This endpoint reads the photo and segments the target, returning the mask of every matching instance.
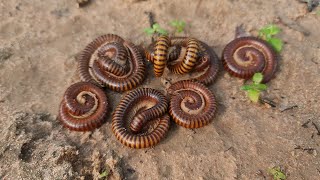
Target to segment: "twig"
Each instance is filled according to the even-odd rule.
[[[302,124],[301,126],[304,128],[308,128],[308,124],[309,124],[311,120],[309,118],[309,120]]]
[[[286,107],[282,109],[279,110],[282,112],[293,109],[299,107],[297,105],[293,105],[291,106]]]
[[[316,129],[317,131],[317,135],[320,135],[320,129],[313,121],[312,123]]]

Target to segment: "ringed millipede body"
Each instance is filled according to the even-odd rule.
[[[111,89],[111,90],[120,92],[129,90],[134,88],[142,83],[144,79],[145,73],[145,65],[142,56],[139,51],[137,47],[132,43],[123,39],[117,35],[111,34],[107,34],[97,38],[92,42],[88,44],[81,54],[79,59],[78,68],[81,80],[83,81],[95,83],[105,86]]]
[[[166,63],[169,70],[177,74],[183,74],[191,72],[193,73],[196,72],[200,74],[195,76],[193,79],[198,81],[207,85],[211,84],[215,79],[218,73],[220,65],[220,62],[215,52],[205,43],[201,41],[191,38],[183,37],[173,37],[169,38],[166,36],[161,36],[155,43],[148,46],[144,51],[146,59],[154,64],[154,72],[157,77],[161,76],[164,70]],[[154,47],[154,52],[153,50],[149,47]],[[162,61],[156,60],[156,58],[161,60]],[[155,52],[159,49],[158,53]]]
[[[160,142],[160,141],[165,135],[169,129],[170,119],[166,113],[168,105],[166,98],[163,94],[158,91],[154,89],[148,88],[140,88],[132,91],[125,95],[116,108],[113,114],[112,121],[112,129],[117,139],[123,144],[129,147],[134,148],[145,148],[153,146]]]
[[[179,81],[173,84],[169,87],[167,91],[170,96],[170,103],[169,112],[174,121],[179,125],[188,128],[198,128],[202,127],[206,125],[213,119],[217,106],[215,98],[212,92],[201,83],[193,81],[187,80],[182,80],[184,81]]]
[[[89,131],[99,127],[103,124],[106,119],[106,116],[108,107],[108,103],[106,95],[101,88],[98,87],[91,83],[87,82],[79,82],[72,85],[67,89],[65,93],[59,109],[59,119],[63,125],[71,130],[78,131]]]
[[[182,46],[186,46],[186,50],[184,55],[183,53],[176,61],[173,61],[177,63],[169,64],[168,65],[169,70],[177,74],[184,74],[190,72],[196,64],[196,62],[198,58],[198,54],[200,50],[199,44],[196,39],[188,38],[183,41]]]
[[[265,83],[269,81],[274,77],[274,73],[276,72],[277,68],[278,61],[278,57],[276,53],[272,47],[265,41],[261,39],[254,37],[241,37],[235,39],[228,44],[226,46],[223,51],[222,57],[223,63],[224,68],[232,75],[241,78],[248,79],[252,77],[256,72],[261,72],[264,76],[263,81],[261,82]]]

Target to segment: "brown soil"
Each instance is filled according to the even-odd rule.
[[[308,13],[306,5],[298,1],[232,0],[217,1],[207,0],[193,1],[177,0],[171,1],[159,0],[134,2],[127,0],[95,0],[83,8],[78,8],[75,1],[65,0],[57,1],[29,0],[31,1],[12,0],[0,2],[0,165],[0,179],[98,179],[100,173],[111,170],[109,178],[144,179],[271,179],[267,169],[277,166],[281,167],[289,179],[316,179],[320,177],[320,136],[315,127],[320,127],[319,99],[320,95],[320,16],[315,13]],[[269,23],[275,23],[283,30],[279,37],[286,43],[281,54],[280,66],[275,79],[268,83],[269,89],[262,96],[276,103],[274,107],[253,104],[247,98],[244,92],[239,90],[244,81],[229,76],[226,72],[221,72],[217,80],[210,88],[216,95],[218,102],[218,111],[212,122],[205,128],[190,130],[179,127],[173,123],[167,138],[154,148],[142,150],[129,149],[118,142],[111,132],[110,113],[107,123],[93,132],[82,133],[72,132],[64,128],[57,120],[58,107],[65,89],[74,82],[80,81],[77,74],[75,56],[92,40],[102,34],[115,33],[137,44],[148,44],[151,40],[142,30],[150,25],[144,11],[153,11],[157,22],[169,29],[168,22],[174,19],[181,19],[187,22],[188,26],[184,35],[192,36],[208,43],[220,55],[223,48],[234,36],[235,27],[242,24],[249,33],[256,35],[258,29]],[[160,81],[154,78],[150,69],[148,77],[142,86],[151,87],[163,90]],[[107,91],[113,109],[119,101],[121,94]]]

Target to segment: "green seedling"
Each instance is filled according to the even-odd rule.
[[[281,171],[280,167],[272,167],[274,168],[270,168],[268,171],[270,175],[272,175],[274,180],[286,180],[286,175]]]
[[[278,34],[281,30],[280,28],[275,25],[271,24],[272,25],[268,25],[259,30],[259,37],[265,40],[278,52],[280,52],[282,49],[283,45],[283,41],[281,39],[273,37],[274,36]]]
[[[146,33],[149,35],[159,34],[160,35],[167,35],[168,33],[165,29],[161,28],[161,26],[157,23],[156,23],[152,25],[152,28],[145,28],[144,31]]]
[[[260,95],[261,91],[263,91],[267,89],[267,86],[265,84],[261,84],[263,77],[262,73],[255,73],[252,79],[253,83],[249,85],[245,85],[241,87],[241,90],[247,91],[247,94],[250,100],[256,103],[258,102]]]
[[[99,175],[99,178],[107,178],[109,176],[110,170],[108,169],[104,171]]]
[[[183,32],[186,25],[187,24],[183,21],[179,20],[174,20],[170,22],[170,25],[175,28],[175,32],[180,33],[182,33]]]

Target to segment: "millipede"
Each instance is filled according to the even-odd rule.
[[[142,83],[144,79],[145,73],[145,64],[141,55],[137,47],[133,43],[126,41],[120,37],[116,35],[112,34],[108,34],[99,37],[87,45],[87,46],[82,52],[78,61],[78,70],[80,77],[82,81],[95,83],[100,85],[105,86],[111,90],[121,92],[133,89]]]
[[[170,41],[168,37],[166,36],[160,36],[157,40],[155,46],[154,45],[153,63],[155,76],[158,77],[162,76],[163,73],[166,66],[167,61],[168,49],[170,45]]]
[[[265,41],[261,39],[254,37],[241,37],[235,39],[226,45],[223,51],[222,57],[223,65],[227,72],[236,77],[247,79],[251,78],[256,72],[261,72],[264,78],[262,82],[265,83],[269,81],[273,78],[277,68],[278,61],[278,57],[276,53],[272,47]]]
[[[213,118],[217,107],[215,98],[213,93],[201,83],[195,81],[187,80],[183,80],[172,84],[167,90],[170,97],[169,113],[173,119],[177,124],[186,128],[199,128],[204,126],[208,124]]]
[[[71,130],[78,131],[90,131],[101,126],[104,122],[106,120],[106,116],[108,108],[108,103],[106,95],[101,88],[98,87],[91,83],[87,82],[78,82],[68,87],[63,97],[63,99],[60,105],[59,112],[59,119],[65,127]]]
[[[195,80],[204,84],[207,85],[211,84],[216,78],[218,74],[220,66],[220,61],[217,55],[212,48],[205,43],[199,40],[196,41],[200,44],[199,45],[201,54],[202,54],[199,58],[194,68],[193,72],[201,72],[203,73],[199,75],[195,75],[195,77],[190,80]],[[187,37],[172,37],[171,40],[171,44],[180,48],[182,43],[186,41]]]
[[[130,92],[123,97],[113,113],[112,120],[112,130],[116,137],[120,142],[126,146],[133,148],[145,148],[153,146],[160,142],[161,139],[163,139],[169,129],[170,117],[166,114],[168,106],[167,98],[160,92],[154,89],[148,88],[139,88]]]
[[[186,38],[182,41],[181,46],[186,47],[185,53],[180,53],[180,55],[177,60],[171,61],[171,63],[168,63],[168,66],[169,70],[177,74],[184,74],[190,72],[196,64],[196,62],[198,58],[198,54],[200,50],[199,44],[197,40],[192,38]]]

